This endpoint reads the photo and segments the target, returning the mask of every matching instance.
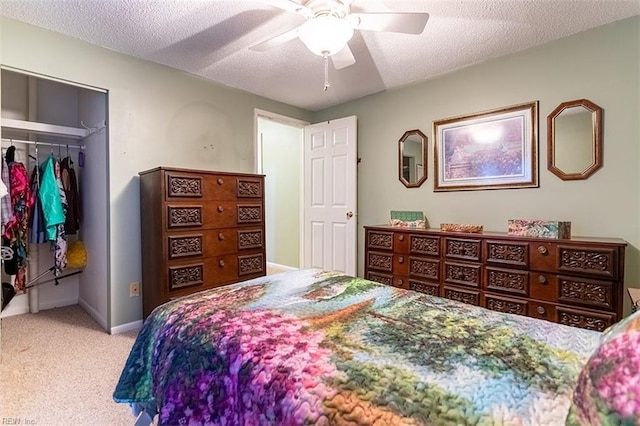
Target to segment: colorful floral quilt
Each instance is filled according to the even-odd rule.
[[[202,292],[166,303],[155,309],[146,320],[126,363],[114,393],[115,401],[150,409],[158,425],[564,425],[580,370],[599,343],[600,333],[485,309],[336,273],[309,269],[282,273]]]

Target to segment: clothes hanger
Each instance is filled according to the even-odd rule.
[[[36,140],[35,144],[35,148],[36,166],[36,187],[39,188],[40,186],[40,179],[39,181],[40,173],[40,165],[38,153],[38,144]]]

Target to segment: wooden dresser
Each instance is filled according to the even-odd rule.
[[[139,173],[140,179],[143,314],[145,319],[155,307],[171,299],[207,289],[266,275],[264,206],[264,175],[259,175],[159,167]]]
[[[573,326],[601,331],[621,319],[623,315],[624,264],[626,242],[620,239],[584,238],[557,240],[511,236],[504,233],[469,234],[368,225],[365,229],[365,278],[394,286],[418,291],[488,308],[494,310],[533,317]]]

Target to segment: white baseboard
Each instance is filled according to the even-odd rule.
[[[78,304],[106,331],[108,330],[107,322],[105,318],[96,310],[85,301],[81,297],[78,301]]]
[[[0,315],[0,318],[5,318],[11,316],[29,313],[29,301],[28,294],[24,294],[20,293],[15,295],[8,304],[5,308]]]
[[[17,294],[9,303],[0,316],[2,318],[31,312],[29,304],[29,295],[28,294]],[[37,310],[44,310],[73,305],[80,303],[76,298],[62,298],[55,300],[49,300],[43,301],[41,299]]]
[[[75,296],[74,298],[63,298],[55,300],[48,300],[44,301],[40,300],[39,306],[39,310],[44,310],[51,309],[59,307],[63,307],[78,304],[79,302]]]
[[[110,332],[110,334],[118,334],[141,329],[143,324],[143,320],[139,320],[128,323],[119,326],[111,327]]]
[[[283,270],[288,271],[296,270],[300,268],[298,268],[279,264],[271,262],[267,262],[267,267],[270,268],[274,268]]]

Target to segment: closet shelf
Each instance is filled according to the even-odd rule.
[[[3,129],[8,129],[26,131],[39,134],[79,139],[83,139],[89,135],[89,130],[84,128],[80,128],[43,123],[7,118],[1,118],[1,125]]]

